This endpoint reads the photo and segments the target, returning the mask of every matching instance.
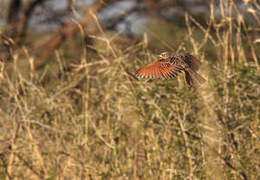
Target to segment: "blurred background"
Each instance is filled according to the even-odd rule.
[[[260,2],[256,0],[0,0],[0,169],[0,179],[246,179],[259,179],[260,158],[259,153],[260,122],[259,109],[260,82],[259,69],[260,47]],[[136,70],[157,59],[158,55],[165,50],[178,53],[187,52],[195,56],[203,62],[199,72],[208,81],[199,88],[189,87],[185,84],[183,74],[172,80],[138,80],[134,75]]]

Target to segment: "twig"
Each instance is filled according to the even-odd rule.
[[[18,157],[19,160],[23,162],[23,164],[35,174],[38,178],[43,180],[44,179],[43,175],[42,175],[34,169],[34,167],[21,156],[17,153],[14,153],[14,155]]]

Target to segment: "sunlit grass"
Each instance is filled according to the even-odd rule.
[[[259,179],[259,154],[258,150],[259,138],[259,69],[255,55],[260,49],[254,43],[250,33],[246,32],[245,20],[241,17],[229,22],[228,12],[223,17],[222,22],[211,18],[209,30],[214,27],[214,32],[203,29],[190,17],[186,16],[186,27],[178,27],[180,33],[184,40],[180,47],[172,46],[173,50],[188,51],[196,55],[203,63],[200,73],[207,79],[207,83],[197,89],[191,88],[184,84],[183,74],[175,79],[163,81],[159,80],[149,81],[134,79],[129,73],[156,59],[156,54],[148,47],[152,46],[150,40],[145,37],[139,43],[133,44],[121,34],[116,35],[110,39],[110,35],[101,33],[100,36],[91,36],[94,42],[91,48],[97,51],[79,49],[73,60],[71,56],[72,51],[66,47],[56,51],[53,61],[42,70],[35,72],[32,65],[37,59],[28,47],[14,53],[14,62],[7,64],[1,64],[0,83],[0,170],[2,179],[11,179],[15,177],[21,179],[165,179]],[[169,42],[158,39],[164,48],[168,48]],[[154,37],[150,32],[160,35],[156,30],[152,29],[146,33]]]

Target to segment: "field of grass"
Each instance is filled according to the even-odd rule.
[[[260,24],[260,16],[251,16],[253,23],[249,24],[241,13],[231,18],[231,12],[235,5],[230,3],[219,20],[210,16],[206,27],[199,24],[196,19],[188,15],[183,20],[184,26],[176,26],[172,29],[172,23],[161,20],[155,24],[160,24],[160,29],[151,24],[144,36],[134,42],[121,35],[101,30],[98,34],[90,35],[93,41],[92,45],[86,49],[82,40],[82,34],[78,36],[77,44],[67,43],[56,51],[54,56],[43,69],[35,72],[33,64],[38,60],[32,49],[25,46],[13,53],[13,62],[0,64],[0,179],[210,179],[260,179],[259,108],[260,83],[259,64],[260,46],[258,33]],[[180,52],[187,51],[200,58],[203,64],[199,72],[208,80],[201,88],[192,88],[185,85],[183,74],[172,80],[137,80],[130,75],[144,65],[156,59],[158,52],[169,50]]]

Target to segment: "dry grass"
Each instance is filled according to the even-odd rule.
[[[125,38],[119,34],[111,36],[100,27],[100,32],[98,36],[91,36],[95,41],[93,48],[99,53],[95,54],[83,48],[78,63],[69,64],[70,60],[75,62],[65,49],[56,50],[55,62],[46,67],[42,72],[35,72],[32,66],[37,59],[31,55],[30,49],[24,48],[14,55],[15,59],[12,64],[1,64],[0,83],[0,179],[259,179],[259,85],[260,81],[259,72],[259,43],[252,32],[259,31],[259,16],[254,15],[254,26],[248,27],[243,16],[232,1],[225,3],[221,1],[225,9],[220,20],[215,19],[211,16],[208,23],[208,28],[204,28],[193,18],[187,15],[186,20],[185,39],[178,51],[186,50],[198,56],[204,62],[200,72],[209,81],[199,89],[188,88],[183,82],[183,75],[174,80],[159,81],[137,81],[126,72],[133,72],[143,65],[155,59],[155,54],[149,50],[149,42],[146,38],[138,44],[129,44]],[[239,13],[236,17],[231,18],[232,11]],[[151,31],[147,33],[155,34]]]

